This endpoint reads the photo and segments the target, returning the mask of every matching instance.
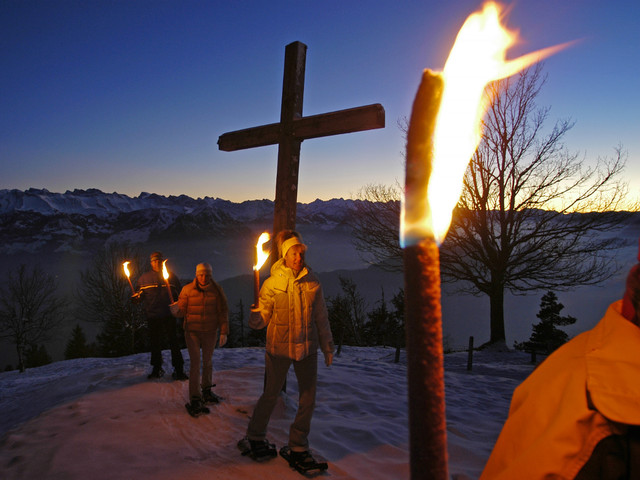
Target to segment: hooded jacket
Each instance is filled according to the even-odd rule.
[[[184,315],[184,331],[214,332],[220,329],[221,335],[228,335],[228,304],[226,296],[223,290],[219,284],[213,280],[204,289],[199,285],[196,278],[190,283],[184,286],[180,294],[178,300],[178,304],[181,315]]]
[[[266,351],[272,355],[298,361],[316,353],[319,347],[324,353],[333,353],[333,342],[323,290],[316,276],[305,266],[296,277],[292,269],[285,266],[284,259],[280,259],[271,267],[271,275],[264,282],[260,291],[259,304],[259,311],[252,311],[249,326],[255,329],[267,327],[266,338]]]
[[[508,418],[482,474],[481,480],[500,479],[573,479],[581,472],[580,478],[620,478],[606,474],[607,467],[592,476],[580,471],[592,457],[595,448],[603,440],[618,435],[624,435],[640,423],[640,328],[622,316],[622,300],[610,305],[605,315],[594,328],[577,336],[552,354],[514,391]]]

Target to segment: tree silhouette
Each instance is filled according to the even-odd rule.
[[[561,316],[560,313],[565,306],[559,302],[556,295],[553,291],[549,291],[541,298],[540,309],[536,316],[540,319],[540,323],[532,325],[533,331],[529,340],[521,343],[516,342],[515,347],[520,350],[526,350],[531,349],[550,353],[569,340],[568,334],[556,327],[570,325],[576,323],[576,318],[569,316]]]
[[[18,369],[23,373],[25,369],[27,352],[33,353],[33,349],[39,350],[38,345],[50,340],[55,334],[63,321],[66,307],[66,303],[64,299],[57,296],[57,283],[53,276],[43,272],[38,266],[28,270],[24,264],[18,267],[16,271],[10,273],[6,287],[0,290],[0,338],[9,340],[15,345],[18,357]]]
[[[619,179],[625,165],[625,156],[619,147],[613,159],[600,159],[595,167],[585,168],[584,162],[575,154],[568,154],[561,141],[574,124],[567,120],[558,121],[547,134],[542,131],[550,109],[537,107],[536,99],[544,82],[539,64],[515,76],[495,83],[489,89],[490,107],[486,117],[483,137],[466,173],[462,192],[453,224],[440,251],[442,271],[446,280],[455,282],[459,292],[488,295],[490,302],[490,343],[505,342],[504,315],[505,290],[517,295],[541,289],[567,290],[577,286],[598,284],[615,273],[618,267],[609,254],[622,245],[616,238],[601,235],[617,228],[629,214],[610,212],[622,206],[627,188]]]
[[[490,343],[505,343],[504,312],[505,291],[517,295],[539,290],[568,290],[579,286],[599,284],[618,271],[618,266],[610,254],[623,245],[611,232],[620,227],[638,207],[637,202],[626,200],[627,184],[621,179],[627,155],[620,146],[615,148],[613,158],[600,158],[595,166],[587,167],[584,159],[567,151],[562,141],[574,124],[568,120],[557,121],[547,132],[545,127],[550,108],[538,108],[536,101],[545,81],[540,63],[515,76],[492,84],[488,90],[489,109],[485,119],[482,139],[464,178],[462,195],[455,211],[451,227],[440,249],[442,280],[453,284],[458,293],[488,296],[490,305]],[[359,251],[373,262],[402,270],[402,256],[398,241],[399,216],[390,213],[399,211],[400,189],[373,185],[361,190],[360,200],[388,199],[374,207],[366,206],[356,212],[354,242]],[[376,209],[386,210],[389,215],[381,215]]]
[[[91,355],[91,347],[87,343],[85,334],[82,328],[78,323],[73,330],[70,338],[66,345],[64,354],[66,359],[85,358]]]
[[[91,266],[81,273],[81,280],[76,301],[77,307],[76,316],[80,319],[101,324],[102,330],[96,339],[102,355],[110,357],[126,355],[146,350],[147,337],[144,333],[146,325],[140,306],[131,302],[131,288],[124,274],[122,265],[124,261],[131,261],[130,270],[133,276],[142,272],[142,262],[140,254],[128,244],[111,243],[95,256]]]

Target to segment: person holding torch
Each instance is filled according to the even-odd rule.
[[[134,303],[141,302],[148,324],[150,339],[152,372],[148,376],[149,380],[159,378],[164,375],[162,353],[163,337],[168,340],[171,351],[172,364],[174,368],[173,379],[178,380],[187,380],[188,376],[183,372],[184,362],[179,346],[175,319],[170,310],[169,306],[177,296],[181,288],[180,280],[171,272],[166,280],[163,276],[163,253],[155,251],[151,254],[150,259],[151,269],[140,276],[137,282],[137,291],[131,296]]]
[[[309,451],[308,437],[316,396],[318,348],[322,351],[326,366],[332,365],[334,347],[323,290],[318,279],[304,262],[307,249],[297,232],[287,230],[280,233],[276,238],[280,259],[272,265],[270,277],[265,280],[260,291],[258,307],[251,310],[249,326],[254,329],[266,328],[265,377],[264,390],[256,405],[248,427],[246,436],[237,443],[242,453],[258,461],[276,456],[275,446],[266,440],[267,426],[290,367],[293,365],[299,388],[299,404],[295,418],[290,428],[288,445],[279,451],[292,467],[302,472],[325,470],[328,465],[316,461]]]
[[[184,286],[178,298],[178,306],[177,317],[184,317],[184,325],[185,339],[190,358],[189,387],[190,403],[185,406],[190,415],[195,417],[210,411],[202,403],[219,403],[220,399],[212,390],[212,374],[213,370],[212,357],[219,331],[219,347],[226,345],[229,328],[227,299],[222,287],[212,279],[212,266],[208,263],[199,263],[196,268],[195,280]],[[200,379],[200,359],[202,351],[202,376]]]

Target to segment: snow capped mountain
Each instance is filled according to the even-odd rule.
[[[252,238],[256,231],[270,230],[273,219],[274,202],[270,200],[255,200],[236,203],[221,199],[208,197],[195,199],[185,195],[167,196],[144,192],[136,197],[115,193],[105,193],[97,189],[77,190],[56,193],[32,188],[25,191],[0,189],[0,255],[59,253],[91,254],[107,243],[115,241],[137,244],[151,242],[165,249],[167,244],[180,240],[181,251],[185,250],[183,241],[195,242],[199,241],[217,245],[224,239],[233,244]],[[341,229],[346,232],[355,203],[351,200],[335,199],[328,201],[317,200],[309,204],[298,204],[297,219],[299,225],[308,229],[330,231]]]
[[[130,197],[124,194],[108,193],[95,189],[67,191],[63,193],[56,193],[43,189],[32,188],[25,191],[0,189],[0,215],[12,214],[18,212],[32,212],[47,216],[56,215],[70,215],[93,216],[104,218],[145,210],[158,210],[172,212],[178,215],[197,215],[203,212],[211,212],[221,220],[230,219],[242,222],[251,221],[273,215],[273,202],[269,200],[254,200],[236,203],[221,199],[208,197],[195,199],[185,195],[175,196],[165,196],[144,192],[137,197]],[[317,200],[309,204],[299,204],[298,214],[305,222],[319,219],[332,220],[343,220],[355,201],[340,199],[334,199],[327,201]]]

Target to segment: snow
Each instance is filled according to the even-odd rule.
[[[148,353],[112,359],[96,358],[61,361],[20,374],[16,371],[0,373],[0,467],[3,479],[137,479],[234,479],[288,480],[302,478],[280,458],[261,464],[241,456],[235,444],[245,434],[248,418],[263,387],[263,348],[223,349],[214,352],[214,391],[223,397],[222,403],[211,406],[211,414],[194,419],[183,408],[188,396],[188,382],[171,381],[170,370],[161,380],[149,381],[146,376],[150,369]],[[319,361],[317,404],[310,436],[311,451],[328,461],[330,469],[319,478],[380,480],[409,478],[406,372],[404,350],[399,363],[394,363],[395,349],[345,347],[330,368]],[[529,356],[521,352],[474,352],[472,372],[467,371],[467,352],[445,354],[445,378],[450,478],[458,480],[478,478],[506,417],[513,389],[533,370]],[[297,385],[291,368],[287,386],[272,416],[267,437],[279,447],[286,444],[289,427],[297,407]],[[170,364],[170,351],[163,351],[165,370]],[[183,352],[188,372],[188,353]]]

